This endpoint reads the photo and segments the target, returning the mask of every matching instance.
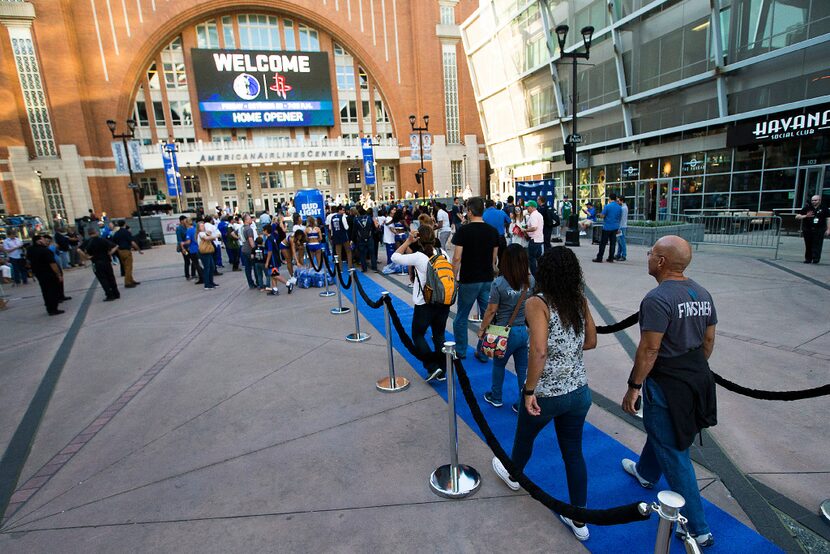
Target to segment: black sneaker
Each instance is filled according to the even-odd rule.
[[[601,259],[593,258],[591,261],[595,263],[601,263],[604,261]]]
[[[290,294],[292,293],[294,288],[294,284],[290,282],[287,284],[287,288],[288,294]]]
[[[56,310],[52,312],[48,312],[48,315],[51,316],[63,314],[66,312],[63,310]]]
[[[483,397],[485,401],[491,405],[496,408],[499,408],[503,406],[503,402],[493,399],[492,392],[489,391],[484,393]]]

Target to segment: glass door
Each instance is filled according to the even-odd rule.
[[[826,166],[816,166],[807,168],[801,170],[801,179],[799,184],[797,198],[801,202],[796,208],[805,205],[810,201],[811,197],[817,194],[821,195],[823,186],[825,185],[825,173],[830,173],[830,171],[825,171]]]

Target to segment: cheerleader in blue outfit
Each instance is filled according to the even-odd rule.
[[[323,252],[322,233],[317,221],[313,216],[308,216],[307,221],[306,232],[307,246],[310,256],[314,256],[314,260],[310,260],[313,267],[318,267],[322,268],[322,258]]]

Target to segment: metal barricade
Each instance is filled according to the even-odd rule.
[[[699,240],[690,241],[696,245],[716,245],[726,247],[774,250],[774,259],[778,258],[782,220],[780,216],[772,215],[760,215],[749,212],[686,214],[685,219],[689,224],[702,226],[702,235]]]

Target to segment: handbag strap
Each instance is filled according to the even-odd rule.
[[[513,311],[506,327],[508,328],[512,327],[512,325],[525,299],[527,291],[527,287],[523,287],[522,290],[521,295]]]

